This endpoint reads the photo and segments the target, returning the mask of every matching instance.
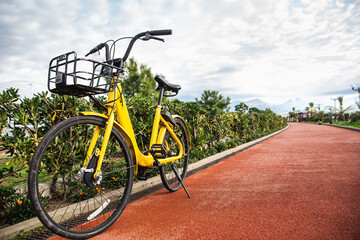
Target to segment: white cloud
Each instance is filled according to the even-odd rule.
[[[331,92],[348,88],[353,84],[360,84],[360,4],[356,1],[290,1],[286,0],[258,1],[206,1],[202,0],[186,1],[169,1],[165,0],[137,1],[130,0],[116,1],[112,0],[90,1],[73,0],[55,1],[18,0],[12,2],[0,1],[0,31],[1,35],[0,80],[6,82],[22,79],[46,83],[48,61],[53,57],[69,50],[76,50],[81,54],[86,53],[90,48],[107,39],[133,35],[141,31],[152,29],[172,28],[174,32],[173,36],[165,36],[166,42],[139,42],[133,49],[132,55],[140,62],[152,68],[154,73],[162,73],[171,81],[181,84],[183,89],[179,97],[190,101],[200,96],[204,89],[214,89],[234,99],[248,98],[252,96],[273,101],[284,101],[290,98],[316,99],[323,96],[329,99]],[[123,54],[117,46],[119,55]]]

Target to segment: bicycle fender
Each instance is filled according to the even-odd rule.
[[[118,122],[114,121],[114,125],[117,130],[121,133],[125,140],[128,145],[131,154],[134,161],[135,161],[136,157],[135,151],[134,149],[134,145],[125,129],[121,126]],[[87,116],[94,116],[102,118],[107,120],[108,118],[109,117],[104,114],[102,114],[94,112],[80,112],[80,115]]]
[[[189,151],[191,148],[191,138],[189,129],[185,121],[181,116],[177,115],[173,115],[171,116],[175,119],[178,119],[182,121],[186,128],[187,136],[188,134],[189,146]]]

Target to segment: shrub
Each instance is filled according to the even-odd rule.
[[[53,126],[63,120],[76,115],[83,111],[91,111],[95,108],[92,103],[83,98],[62,97],[44,92],[37,94],[32,98],[20,99],[16,89],[9,89],[0,94],[0,101],[1,129],[7,129],[0,135],[0,150],[6,150],[10,158],[6,165],[0,168],[0,184],[3,179],[17,175],[27,175],[27,167],[37,145],[47,131]],[[166,99],[163,107],[172,113],[181,115],[187,123],[190,133],[191,140],[190,163],[214,154],[237,146],[242,143],[261,137],[282,128],[287,124],[285,119],[268,110],[263,111],[256,109],[246,112],[246,104],[239,107],[237,112],[226,112],[226,98],[222,106],[207,106],[205,102],[183,102],[176,99]],[[155,102],[140,95],[135,95],[127,99],[129,112],[140,149],[147,149],[150,141]],[[7,223],[15,223],[34,216],[27,195],[20,195],[10,188],[1,187],[1,220]],[[75,202],[81,201],[86,197],[95,195],[97,190],[85,188],[81,185],[75,185],[77,196],[70,192],[63,192]],[[121,182],[116,182],[117,176],[110,175],[107,177],[121,188]],[[151,176],[158,174],[157,170],[151,172]],[[46,161],[52,161],[51,156]],[[54,184],[58,179],[53,179]],[[53,169],[47,169],[49,173]]]
[[[0,210],[1,222],[7,224],[14,224],[26,220],[35,216],[31,206],[30,200],[27,194],[25,195],[16,192],[13,188],[9,187],[0,186]]]
[[[356,112],[350,114],[349,118],[350,122],[353,122],[360,121],[360,111],[356,111]]]

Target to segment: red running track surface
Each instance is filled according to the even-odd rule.
[[[183,189],[173,193],[162,190],[128,205],[119,220],[104,233],[91,239],[235,239],[360,239],[360,132],[320,125],[291,123],[289,129],[282,133],[186,179],[185,183],[192,197],[188,199]]]

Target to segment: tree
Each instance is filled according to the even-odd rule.
[[[92,110],[91,104],[83,98],[73,98],[69,96],[61,96],[53,94],[49,97],[47,92],[38,93],[31,98],[19,98],[17,89],[10,88],[0,93],[0,101],[1,127],[7,130],[0,135],[0,151],[6,151],[10,159],[5,166],[0,168],[0,182],[7,177],[15,175],[25,169],[26,169],[39,142],[48,130],[57,123],[69,117],[77,115],[81,111]]]
[[[306,110],[309,117],[310,118],[314,118],[316,113],[317,112],[316,107],[315,107],[313,102],[310,102],[308,107],[305,108],[305,110]]]
[[[327,107],[328,109],[337,111],[339,115],[339,119],[342,121],[345,121],[345,112],[347,112],[354,109],[353,105],[351,105],[345,108],[343,106],[343,96],[340,96],[336,99],[338,100],[340,105],[339,108],[334,107],[330,106]]]
[[[218,91],[210,90],[205,90],[202,95],[200,100],[196,98],[196,103],[201,107],[200,111],[201,114],[205,114],[207,118],[207,122],[205,123],[204,130],[209,133],[210,133],[208,143],[211,148],[215,142],[220,140],[226,130],[223,123],[224,119],[223,119],[225,111],[228,112],[230,102],[230,98],[222,96]]]
[[[219,92],[214,90],[205,90],[202,95],[200,100],[196,98],[196,102],[202,107],[203,107],[206,112],[212,114],[221,113],[229,111],[230,98],[228,97],[225,98],[223,95],[219,94]]]
[[[252,107],[250,108],[249,109],[249,113],[260,113],[263,111],[261,110],[256,107]]]
[[[289,120],[292,121],[296,121],[296,120],[298,117],[299,110],[296,110],[295,107],[293,107],[291,112],[289,112]]]
[[[128,74],[122,82],[123,93],[126,98],[135,97],[133,96],[149,98],[153,100],[156,98],[156,91],[155,93],[156,84],[155,80],[150,68],[143,64],[139,66],[137,62],[136,62],[134,58],[130,58],[125,65],[127,73]]]
[[[235,106],[235,111],[243,114],[246,113],[246,112],[249,108],[246,104],[241,102],[241,103]]]
[[[12,116],[13,111],[15,107],[14,103],[19,100],[20,95],[18,93],[18,89],[10,88],[9,88],[0,93],[0,133],[2,133],[2,131],[6,131],[6,127],[12,127],[10,124]]]

